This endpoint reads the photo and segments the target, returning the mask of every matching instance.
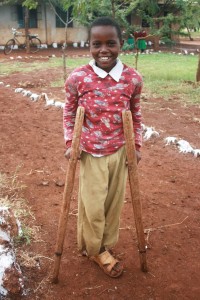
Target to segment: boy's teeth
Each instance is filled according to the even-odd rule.
[[[104,60],[108,60],[110,58],[106,57],[102,57],[99,59]]]

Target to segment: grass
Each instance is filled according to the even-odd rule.
[[[198,62],[198,56],[186,55],[180,55],[169,53],[153,53],[155,54],[144,55],[140,55],[138,61],[138,71],[143,75],[144,81],[144,89],[155,96],[161,96],[166,99],[175,97],[186,103],[196,104],[200,104],[200,85],[190,84],[195,82],[195,80]],[[4,62],[1,67],[0,75],[7,75],[18,72],[22,72],[24,73],[37,70],[38,72],[43,69],[62,68],[63,62],[62,58],[52,58],[47,61],[31,62],[30,63],[24,62],[19,62],[12,61],[12,63],[8,62]],[[91,58],[78,58],[67,58],[67,63],[68,73],[76,67],[86,64]],[[133,55],[126,55],[120,56],[120,59],[127,64],[134,67],[135,63],[135,56]],[[51,87],[63,87],[63,78],[60,78],[51,83]]]
[[[31,251],[32,249],[28,247],[32,242],[41,242],[40,237],[40,227],[34,225],[35,218],[30,209],[25,199],[22,198],[21,195],[25,187],[18,179],[18,173],[20,166],[16,170],[16,171],[12,176],[8,177],[7,175],[0,172],[0,207],[7,207],[11,213],[11,217],[14,225],[14,219],[19,221],[17,225],[18,225],[18,235],[11,236],[11,244],[6,245],[9,247],[12,243],[13,250],[14,250],[17,262],[20,266],[27,268],[23,272],[28,269],[39,268],[40,264],[40,259],[53,260],[50,258],[44,256],[40,254],[36,254]],[[7,226],[12,225],[11,223]],[[12,218],[12,214],[14,215]],[[5,228],[1,227],[5,230]]]
[[[14,240],[15,244],[30,244],[31,241],[33,237],[33,229],[29,227],[29,225],[30,219],[34,218],[25,200],[21,196],[22,191],[25,189],[25,186],[21,184],[18,180],[18,175],[17,177],[18,168],[15,173],[10,177],[9,177],[4,174],[0,173],[0,206],[10,208],[13,213],[15,217],[19,220],[20,224],[19,232],[17,236],[14,236]]]
[[[5,60],[1,65],[0,72],[0,76],[3,75],[9,75],[15,73],[19,73],[23,72],[24,73],[46,69],[61,67],[63,66],[63,59],[61,58],[51,58],[47,61],[39,61],[31,62],[33,61],[26,62],[22,62],[13,60],[9,62],[5,62]],[[74,68],[78,66],[86,64],[89,60],[88,58],[84,58],[68,59],[67,57],[67,68]]]
[[[173,97],[181,100],[188,103],[194,103],[192,104],[200,103],[200,86],[191,83],[195,82],[196,73],[198,61],[198,56],[187,55],[189,56],[161,53],[155,53],[157,54],[145,55],[140,55],[138,62],[138,71],[143,75],[144,79],[144,88],[148,91],[155,96],[163,96],[166,100]],[[77,59],[68,59],[67,66],[73,69],[80,65],[88,62],[88,59],[81,60]],[[125,64],[135,67],[135,56],[131,55],[124,55],[119,57]],[[52,83],[52,87],[63,87],[63,81],[64,80],[60,79]]]
[[[187,55],[180,55],[161,53],[156,54],[146,55],[139,55],[138,66],[138,71],[143,75],[144,79],[144,87],[149,91],[156,96],[161,96],[166,99],[176,97],[185,102],[195,104],[200,103],[200,85],[191,84],[195,82],[198,60],[198,56]],[[135,65],[135,58],[130,56],[122,56],[123,62],[129,65]]]
[[[194,40],[199,39],[200,39],[200,30],[196,31],[197,32],[193,31],[190,32],[191,36]],[[186,36],[181,36],[182,40],[183,39],[189,40],[189,39],[188,35]],[[182,31],[184,34],[188,34],[188,33],[186,29]]]

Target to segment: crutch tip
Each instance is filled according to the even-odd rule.
[[[146,265],[145,265],[141,266],[141,268],[142,272],[147,273],[148,271],[148,269]]]

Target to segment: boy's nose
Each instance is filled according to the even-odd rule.
[[[108,50],[107,51],[107,46],[106,45],[102,45],[100,49],[100,52],[107,52]]]

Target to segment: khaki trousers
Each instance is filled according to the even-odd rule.
[[[80,169],[79,200],[78,209],[78,244],[79,250],[86,250],[89,257],[90,256],[99,254],[100,248],[104,246],[109,248],[114,246],[118,240],[120,215],[124,200],[127,177],[127,171],[125,147],[122,147],[115,153],[111,155],[100,157],[94,157],[84,151],[81,156]]]

